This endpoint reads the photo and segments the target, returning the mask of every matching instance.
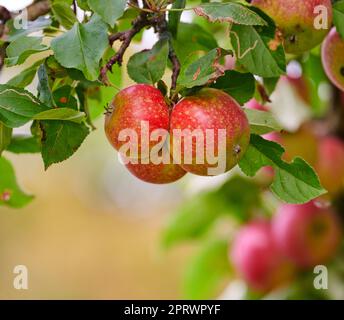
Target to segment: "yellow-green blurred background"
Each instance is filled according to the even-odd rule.
[[[62,164],[55,165],[45,172],[40,155],[26,155],[14,156],[5,152],[4,156],[11,160],[15,168],[18,181],[25,191],[36,196],[35,200],[28,206],[19,210],[0,208],[0,299],[48,299],[52,298],[83,299],[167,299],[179,298],[181,294],[180,279],[184,264],[191,250],[190,248],[177,248],[168,253],[160,251],[159,244],[161,228],[168,216],[182,200],[182,186],[177,184],[170,186],[157,186],[145,184],[130,175],[118,161],[116,153],[107,142],[103,130],[102,118],[96,124],[98,129],[91,133],[79,150],[73,157]],[[15,275],[12,271],[16,265],[26,265],[29,272],[29,290],[17,290],[12,286]],[[4,83],[16,74],[34,62],[31,58],[22,66],[1,71],[0,83]],[[14,10],[26,5],[31,1],[7,1],[0,1],[0,3]]]
[[[0,208],[0,298],[101,298],[110,299],[177,298],[180,294],[179,279],[183,264],[190,250],[178,248],[166,254],[159,249],[160,230],[168,215],[181,200],[181,191],[178,185],[164,187],[148,185],[132,177],[118,162],[116,154],[107,144],[100,122],[96,131],[92,133],[75,156],[63,164],[54,166],[45,172],[39,155],[5,156],[13,161],[19,182],[27,191],[36,195],[36,199],[26,208],[18,210]],[[13,268],[17,265],[26,265],[29,270],[29,290],[16,291],[13,286]]]

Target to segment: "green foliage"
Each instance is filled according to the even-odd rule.
[[[119,18],[123,15],[126,5],[127,1],[125,0],[105,0],[101,1],[97,0],[88,0],[88,4],[91,9],[95,12],[107,23],[113,28],[115,24],[118,18]]]
[[[182,11],[170,11],[168,16],[169,28],[170,31],[174,38],[176,38],[178,33],[179,24],[182,13]],[[172,9],[180,9],[185,8],[186,2],[186,0],[176,0],[173,2]]]
[[[269,78],[278,77],[285,73],[286,69],[286,60],[284,50],[281,42],[276,37],[276,27],[273,21],[267,16],[260,12],[260,13],[269,24],[266,26],[249,26],[233,25],[230,34],[231,42],[234,48],[238,62],[244,66],[248,71],[256,75]]]
[[[286,69],[286,59],[280,36],[273,21],[258,9],[241,1],[224,1],[220,2],[175,0],[172,5],[172,10],[166,9],[166,24],[154,25],[159,20],[153,10],[148,10],[144,24],[132,34],[132,25],[144,12],[127,6],[126,0],[77,0],[79,8],[88,11],[81,22],[74,14],[72,1],[53,0],[48,14],[28,23],[25,28],[18,28],[13,19],[6,22],[6,34],[3,38],[6,46],[6,66],[20,65],[34,54],[50,55],[34,63],[0,87],[0,152],[29,153],[41,152],[45,168],[69,158],[79,147],[94,126],[93,121],[104,113],[104,109],[112,100],[122,82],[121,64],[123,59],[109,68],[108,62],[114,59],[119,45],[129,46],[126,37],[130,34],[130,41],[139,41],[148,22],[159,34],[159,39],[152,49],[139,52],[128,57],[127,72],[134,82],[159,85],[167,99],[179,99],[205,86],[213,87],[227,92],[242,105],[257,95],[255,75],[263,78],[265,90],[270,95]],[[245,173],[252,177],[263,166],[272,165],[277,173],[271,188],[283,201],[301,203],[316,197],[324,192],[313,170],[300,158],[289,164],[281,160],[282,148],[255,136],[282,129],[270,113],[246,109],[253,135],[250,147],[240,165]],[[181,209],[165,240],[168,247],[176,241],[202,236],[223,212],[230,212],[241,221],[250,215],[251,202],[246,191],[242,197],[236,188],[237,184],[243,190],[254,190],[255,195],[259,194],[258,186],[240,178],[231,179],[217,190],[203,194]],[[322,69],[315,66],[320,58],[312,54],[302,60],[308,85],[315,93],[326,79]],[[181,69],[175,90],[168,90],[169,83],[165,79],[166,67],[174,71],[176,62],[170,61],[173,51],[180,62]],[[343,1],[337,1],[334,5],[335,26],[342,33]],[[12,128],[18,128],[33,121],[33,136],[12,136]],[[197,17],[188,23],[180,21],[183,11],[190,3]],[[235,70],[228,71],[224,59],[226,55],[234,55],[237,61]],[[324,109],[324,103],[317,94],[310,98],[321,116]],[[36,76],[38,80],[37,95],[26,90]],[[116,38],[116,50],[110,47],[109,35],[120,32]],[[106,77],[113,86],[104,86],[104,70],[112,69],[113,73],[107,72]],[[194,210],[200,212],[197,219],[193,216]],[[217,208],[215,213],[210,210],[210,206]],[[47,41],[46,36],[52,37],[52,42]],[[258,195],[252,203],[257,204]],[[247,200],[248,206],[242,205]]]
[[[228,241],[220,239],[217,239],[206,242],[198,253],[191,261],[187,267],[184,282],[184,299],[211,299],[222,292],[220,291],[229,279],[232,273],[229,263],[228,254]]]
[[[22,89],[13,87],[6,85],[0,85],[0,120],[7,126],[13,128],[19,127],[27,123],[33,119],[39,113],[47,110],[47,106],[43,104],[35,97],[27,91]]]
[[[24,88],[31,84],[36,74],[39,67],[44,61],[45,60],[40,60],[29,67],[15,76],[7,82],[8,85],[19,88]]]
[[[0,121],[0,157],[2,153],[8,147],[11,142],[12,134],[12,128],[10,128],[6,126]]]
[[[202,4],[195,9],[195,13],[206,18],[212,22],[228,22],[240,25],[257,26],[263,26],[267,24],[263,18],[253,11],[250,8],[239,3],[232,2],[228,3],[218,3],[208,3]]]
[[[80,125],[71,122],[57,121],[41,121],[42,139],[42,155],[44,163],[46,169],[54,163],[58,163],[67,159],[75,153],[89,133],[89,130],[84,124]]]
[[[39,153],[41,152],[41,148],[40,141],[38,137],[32,136],[14,136],[11,141],[6,150],[15,154],[24,154]]]
[[[55,103],[53,98],[52,93],[50,88],[49,79],[46,67],[43,63],[39,68],[38,71],[38,77],[39,81],[38,88],[38,97],[42,103],[43,103],[50,108],[51,108],[55,107]]]
[[[251,109],[245,109],[245,112],[248,118],[250,123],[251,133],[254,134],[261,135],[272,132],[276,131],[278,132],[282,130],[283,129],[280,124],[279,124],[271,113],[264,111],[255,110]]]
[[[163,77],[167,64],[168,55],[169,49],[169,45],[167,40],[161,40],[150,50],[146,50],[139,53],[133,55],[129,60],[127,68],[129,76],[136,82],[139,83],[155,84]]]
[[[326,111],[328,107],[327,102],[322,99],[319,95],[320,88],[324,84],[328,84],[328,79],[322,67],[321,67],[321,57],[311,53],[308,58],[304,60],[302,64],[303,70],[303,74],[306,81],[306,84],[309,91],[310,99],[310,104],[314,115],[319,117],[323,116]]]
[[[19,187],[16,181],[15,173],[13,168],[9,161],[2,157],[0,157],[0,206],[3,205],[14,208],[21,208],[23,207],[32,201],[33,197],[24,193]]]
[[[178,85],[183,88],[191,88],[208,84],[210,84],[222,75],[223,75],[223,70],[221,69],[219,61],[221,57],[223,57],[224,52],[219,48],[212,50],[201,58],[186,65],[180,76],[178,81]]]
[[[77,21],[77,19],[72,9],[71,8],[71,4],[64,1],[55,1],[52,5],[52,11],[54,15],[54,17],[61,25],[67,29],[71,29],[73,26]]]
[[[193,197],[179,208],[172,216],[163,234],[162,244],[165,248],[169,248],[183,241],[197,239],[204,236],[211,228],[216,220],[222,217],[233,217],[239,221],[247,221],[251,215],[251,210],[255,207],[259,207],[260,202],[258,185],[252,181],[242,177],[236,176],[229,180],[223,185],[217,189],[202,193]]]
[[[342,0],[337,2],[333,5],[333,7],[334,23],[337,29],[337,30],[341,35],[344,39],[344,1]]]
[[[229,94],[241,104],[248,102],[253,96],[255,91],[255,80],[253,75],[249,73],[242,73],[235,71],[226,71],[224,75],[216,80],[212,87],[222,90]]]
[[[86,78],[91,81],[96,80],[99,76],[99,63],[108,45],[107,28],[106,24],[96,15],[94,15],[89,23],[83,24],[77,23],[71,30],[60,36],[53,39],[51,45],[57,60],[61,65],[67,68],[74,68],[82,71]]]
[[[6,51],[7,55],[7,59],[5,61],[8,67],[9,66],[19,65],[25,62],[28,57],[35,53],[36,53],[48,50],[50,48],[47,46],[42,44],[42,37],[31,37],[23,36],[18,38],[14,41],[8,46]]]
[[[29,21],[25,27],[26,28],[19,28],[15,27],[14,22],[14,20],[9,20],[6,25],[9,30],[7,34],[8,36],[8,41],[11,42],[21,37],[27,36],[31,34],[36,32],[41,31],[45,28],[49,27],[52,23],[51,19],[48,19],[44,17],[40,17],[34,21]]]
[[[262,167],[271,166],[273,167],[275,171],[274,180],[271,186],[271,189],[277,197],[286,202],[291,203],[300,204],[308,202],[313,199],[327,192],[322,187],[316,174],[312,168],[301,158],[295,158],[292,163],[288,163],[280,159],[285,151],[279,144],[271,141],[268,141],[257,135],[252,135],[249,148],[244,157],[240,163],[240,167],[244,173],[250,176],[254,176]]]
[[[176,39],[173,39],[173,46],[175,51],[181,62],[182,66],[192,57],[196,55],[196,53],[201,52],[207,52],[213,49],[218,48],[218,44],[216,40],[212,34],[200,26],[196,24],[192,23],[180,23],[178,29],[178,33]]]

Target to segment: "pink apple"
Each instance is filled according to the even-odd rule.
[[[317,265],[326,263],[335,253],[341,239],[341,233],[340,222],[338,218],[331,208],[321,208],[315,205],[313,201],[303,205],[284,205],[280,207],[272,223],[272,230],[276,245],[282,254],[283,254],[301,268],[309,268]]]

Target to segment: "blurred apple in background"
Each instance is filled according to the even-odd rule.
[[[247,101],[246,107],[250,109],[262,111],[268,111],[268,109],[257,101],[257,100],[253,98],[254,99],[251,99],[248,103]]]
[[[343,53],[344,47],[344,40],[341,36],[336,30],[336,28],[332,28],[332,29],[326,38],[322,46],[322,50],[321,54],[322,58],[322,63],[325,71],[328,77],[335,86],[341,90],[344,90],[344,57]]]
[[[333,212],[331,208],[321,208],[315,205],[313,201],[303,205],[282,205],[275,216],[272,223],[272,231],[278,250],[301,268],[307,268],[326,263],[335,253],[339,245],[341,238],[341,233],[340,224],[337,215]]]
[[[286,150],[284,157],[284,159],[288,161],[292,161],[296,157],[300,157],[307,161],[310,165],[314,166],[316,164],[318,156],[318,139],[312,129],[312,128],[306,125],[300,128],[297,132],[293,133],[289,133],[285,132],[281,135],[280,141]]]
[[[335,195],[344,189],[344,143],[338,138],[333,136],[329,136],[321,139],[319,144],[318,159],[316,167],[318,173],[322,184],[323,184],[324,188],[328,190],[330,195]]]
[[[234,240],[231,251],[231,259],[237,271],[252,288],[259,292],[267,292],[288,283],[292,279],[294,267],[281,256],[274,242],[272,235],[270,222],[263,220],[257,220],[248,224],[241,229]]]

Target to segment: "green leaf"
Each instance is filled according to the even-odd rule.
[[[240,25],[259,26],[263,26],[267,24],[263,18],[253,11],[248,7],[238,3],[210,3],[202,4],[194,9],[195,13],[200,16],[203,16],[211,22],[228,22]]]
[[[160,80],[163,76],[166,68],[167,62],[168,57],[169,45],[167,40],[161,40],[156,43],[152,49],[143,51],[136,54],[131,57],[128,63],[127,68],[128,73],[132,80],[138,83],[154,84]]]
[[[216,40],[212,34],[200,26],[196,24],[184,23],[180,23],[178,29],[177,39],[173,39],[173,46],[176,53],[182,64],[189,58],[190,54],[202,51],[207,52],[213,49],[218,48],[218,44]]]
[[[208,232],[216,220],[223,216],[230,216],[241,222],[249,220],[251,216],[251,210],[258,207],[260,203],[259,194],[259,188],[257,184],[251,180],[240,176],[234,176],[223,185],[217,189],[199,194],[193,197],[187,201],[172,215],[170,220],[162,235],[162,246],[167,249],[181,242],[200,238]]]
[[[6,24],[6,26],[9,30],[7,34],[8,38],[6,40],[10,42],[14,41],[19,38],[42,30],[50,26],[52,22],[51,19],[44,17],[39,17],[39,18],[33,21],[27,21],[25,25],[21,25],[17,26],[14,24],[19,22],[17,20],[16,23],[13,19],[9,20]]]
[[[66,85],[66,86],[59,87],[58,89],[53,92],[53,98],[57,107],[61,108],[65,108],[65,107],[76,110],[78,109],[78,103],[75,97],[73,96],[72,95],[72,91],[74,89],[70,86]]]
[[[310,53],[307,58],[302,61],[303,77],[305,79],[310,101],[308,102],[312,109],[313,114],[317,117],[323,117],[328,112],[329,104],[328,100],[323,98],[319,93],[324,84],[329,84],[328,78],[324,70],[321,66],[322,62],[321,56]]]
[[[108,45],[107,26],[97,15],[93,15],[91,21],[86,24],[77,23],[71,30],[53,40],[51,44],[53,50],[55,54],[55,57],[61,65],[67,68],[74,68],[82,71],[87,79],[92,81],[97,79],[99,76],[99,63]]]
[[[269,96],[270,95],[275,91],[275,90],[279,80],[280,80],[280,77],[277,77],[273,78],[264,78],[264,86]]]
[[[45,64],[43,64],[39,67],[38,72],[38,77],[39,81],[38,86],[38,97],[42,103],[46,105],[51,108],[56,106],[55,105],[55,104],[50,87],[48,74],[47,71]]]
[[[98,14],[102,18],[104,22],[108,23],[113,28],[118,18],[120,18],[123,14],[126,6],[127,0],[101,0],[103,1],[95,0],[88,0],[88,4],[91,9]]]
[[[35,53],[36,53],[48,50],[50,48],[47,46],[42,44],[42,37],[31,37],[23,36],[10,43],[6,50],[7,57],[5,61],[7,66],[19,65],[25,62],[28,57]]]
[[[244,109],[245,112],[249,120],[252,135],[253,134],[261,135],[276,131],[280,131],[284,128],[276,121],[275,117],[270,113],[271,112],[249,109]]]
[[[217,79],[215,83],[211,87],[219,89],[224,91],[230,95],[242,105],[248,101],[253,97],[255,90],[255,79],[253,75],[249,73],[242,73],[235,71],[226,71],[224,76]]]
[[[187,268],[184,278],[184,298],[196,300],[202,299],[215,299],[221,292],[229,281],[232,271],[228,256],[228,240],[217,239],[206,242],[198,253],[193,259],[192,259]]]
[[[73,155],[78,149],[89,133],[89,129],[83,124],[77,124],[72,122],[64,121],[41,121],[42,139],[42,155],[45,167],[47,170],[52,164],[61,162],[67,159]]]
[[[14,208],[21,208],[28,204],[28,203],[32,201],[33,197],[24,193],[17,184],[14,170],[10,162],[4,158],[0,156],[0,206],[2,205]]]
[[[169,30],[174,38],[176,38],[178,33],[178,29],[180,21],[181,15],[182,15],[182,11],[170,11],[168,17],[168,24]],[[185,8],[186,2],[186,0],[176,0],[173,2],[172,9],[181,9]]]
[[[288,163],[281,159],[282,156],[285,151],[280,145],[272,141],[268,141],[257,135],[252,134],[250,145],[242,160],[239,163],[240,167],[245,174],[249,176],[254,176],[260,168],[267,166],[272,166],[275,171],[274,180],[271,186],[271,189],[277,197],[288,203],[300,204],[308,202],[313,199],[327,192],[322,188],[317,175],[312,168],[301,158],[295,158],[292,163]]]
[[[182,72],[178,80],[178,85],[182,87],[188,88],[192,88],[198,86],[202,86],[211,83],[224,74],[223,69],[219,62],[220,58],[224,55],[222,49],[218,48],[212,50],[208,53],[199,59],[186,66],[184,72]]]
[[[41,151],[41,147],[40,142],[37,137],[33,136],[25,136],[22,135],[18,136],[14,136],[11,141],[6,150],[13,153],[18,154],[27,154],[40,153]]]
[[[78,5],[82,10],[86,11],[90,11],[90,9],[88,5],[88,0],[77,0]]]
[[[81,123],[85,118],[85,114],[76,110],[68,108],[54,108],[56,109],[51,109],[47,110],[35,115],[32,120],[54,120],[69,121],[77,123]]]
[[[7,126],[13,128],[19,127],[25,124],[33,119],[33,117],[41,112],[45,111],[48,107],[44,105],[35,97],[32,94],[25,90],[6,85],[0,85],[0,120]]]
[[[59,23],[64,27],[67,29],[71,29],[76,22],[78,21],[70,5],[70,3],[67,3],[63,1],[57,1],[52,4],[52,9],[54,16]]]
[[[0,158],[2,153],[7,148],[11,141],[12,135],[12,128],[6,127],[0,120]]]
[[[269,22],[268,26],[253,26],[233,25],[230,34],[231,42],[235,52],[238,63],[242,64],[250,73],[267,78],[278,77],[286,72],[286,60],[284,50],[281,42],[276,39],[276,26],[272,20],[266,16],[265,20]]]
[[[344,1],[342,0],[343,1],[339,1],[333,5],[333,13],[334,23],[336,27],[338,32],[341,34],[342,38],[344,38]]]
[[[28,68],[22,71],[7,82],[7,86],[8,85],[19,88],[24,88],[31,84],[36,74],[39,67],[44,61],[45,60],[40,60]]]

